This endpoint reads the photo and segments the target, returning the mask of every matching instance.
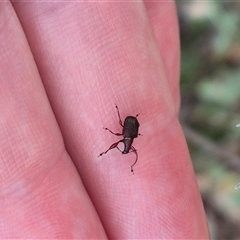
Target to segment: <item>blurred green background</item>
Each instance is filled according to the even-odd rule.
[[[182,1],[178,0],[177,5],[180,26],[181,46],[181,105],[180,118],[188,144],[195,171],[197,175],[199,187],[201,192],[207,216],[212,239],[240,239],[240,189],[236,190],[234,188],[240,181],[240,128],[236,128],[236,124],[240,123],[240,1]]]

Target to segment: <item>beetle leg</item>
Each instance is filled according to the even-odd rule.
[[[129,167],[131,167],[131,171],[134,175],[133,166],[137,163],[138,159],[138,156],[137,151],[132,145],[130,149],[132,150],[130,151],[136,154],[136,159],[134,163]]]
[[[119,110],[116,104],[115,103],[115,107],[116,107],[119,119],[119,124],[123,127],[122,121],[120,115]]]
[[[124,141],[122,140],[124,139],[121,140],[117,142],[112,144],[107,151],[100,153],[98,157],[103,156],[101,155],[105,154],[110,150],[116,148],[119,143]]]
[[[117,136],[121,136],[123,135],[119,133],[115,133],[110,130],[111,129],[105,128],[103,129],[107,130],[113,134]]]

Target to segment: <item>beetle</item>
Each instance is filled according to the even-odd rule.
[[[100,153],[98,157],[103,156],[101,155],[105,154],[110,150],[116,148],[123,154],[127,154],[131,152],[135,153],[136,157],[136,159],[132,165],[130,166],[131,170],[131,171],[134,175],[133,166],[137,163],[138,159],[138,156],[137,151],[132,145],[134,138],[137,138],[140,134],[138,132],[140,124],[139,123],[137,119],[137,118],[139,114],[138,113],[135,117],[133,116],[127,116],[124,121],[124,124],[122,124],[122,122],[119,111],[118,107],[115,103],[115,108],[116,108],[119,120],[119,123],[122,127],[122,133],[115,133],[109,129],[108,128],[104,128],[104,129],[117,136],[123,136],[123,139],[119,140],[118,142],[114,143],[104,152]],[[118,148],[118,144],[122,142],[124,145],[124,150],[122,151]]]

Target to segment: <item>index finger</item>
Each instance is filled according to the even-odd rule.
[[[168,80],[167,68],[162,59],[160,50],[152,30],[144,3],[97,3],[86,2],[77,4],[72,3],[50,4],[44,5],[32,4],[27,8],[17,7],[30,43],[37,39],[40,46],[44,46],[40,51],[36,44],[31,45],[40,70],[46,74],[43,78],[51,103],[59,123],[69,153],[74,161],[87,190],[95,206],[109,238],[207,238],[207,228],[203,209],[188,151],[177,117],[176,102]],[[129,166],[132,162],[132,154],[124,156],[113,150],[102,158],[97,158],[98,154],[112,143],[113,136],[105,134],[101,127],[108,127],[113,130],[119,128],[114,107],[115,102],[120,107],[123,118],[127,116],[139,113],[140,129],[144,136],[134,141],[134,147],[138,150],[139,158],[133,177],[129,170]],[[169,18],[176,18],[173,4],[169,11]],[[38,18],[34,21],[29,21],[33,14]],[[169,53],[173,54],[169,45]],[[176,32],[175,38],[179,37]]]

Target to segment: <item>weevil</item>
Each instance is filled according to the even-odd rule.
[[[116,148],[123,154],[127,154],[131,152],[135,153],[136,157],[136,159],[132,165],[130,166],[131,170],[131,171],[134,175],[133,166],[137,163],[138,159],[138,156],[137,151],[132,145],[134,138],[137,138],[140,134],[138,132],[140,124],[139,123],[137,119],[137,118],[139,114],[138,113],[135,117],[133,116],[127,116],[124,121],[124,124],[122,124],[122,122],[119,111],[118,106],[115,104],[119,120],[119,123],[122,127],[122,133],[115,133],[109,129],[108,128],[104,128],[104,129],[117,136],[123,136],[123,139],[122,139],[117,142],[112,144],[105,152],[100,153],[98,157],[103,156],[101,155],[105,154],[110,150]],[[124,150],[122,151],[118,148],[118,144],[122,142],[124,145]]]

